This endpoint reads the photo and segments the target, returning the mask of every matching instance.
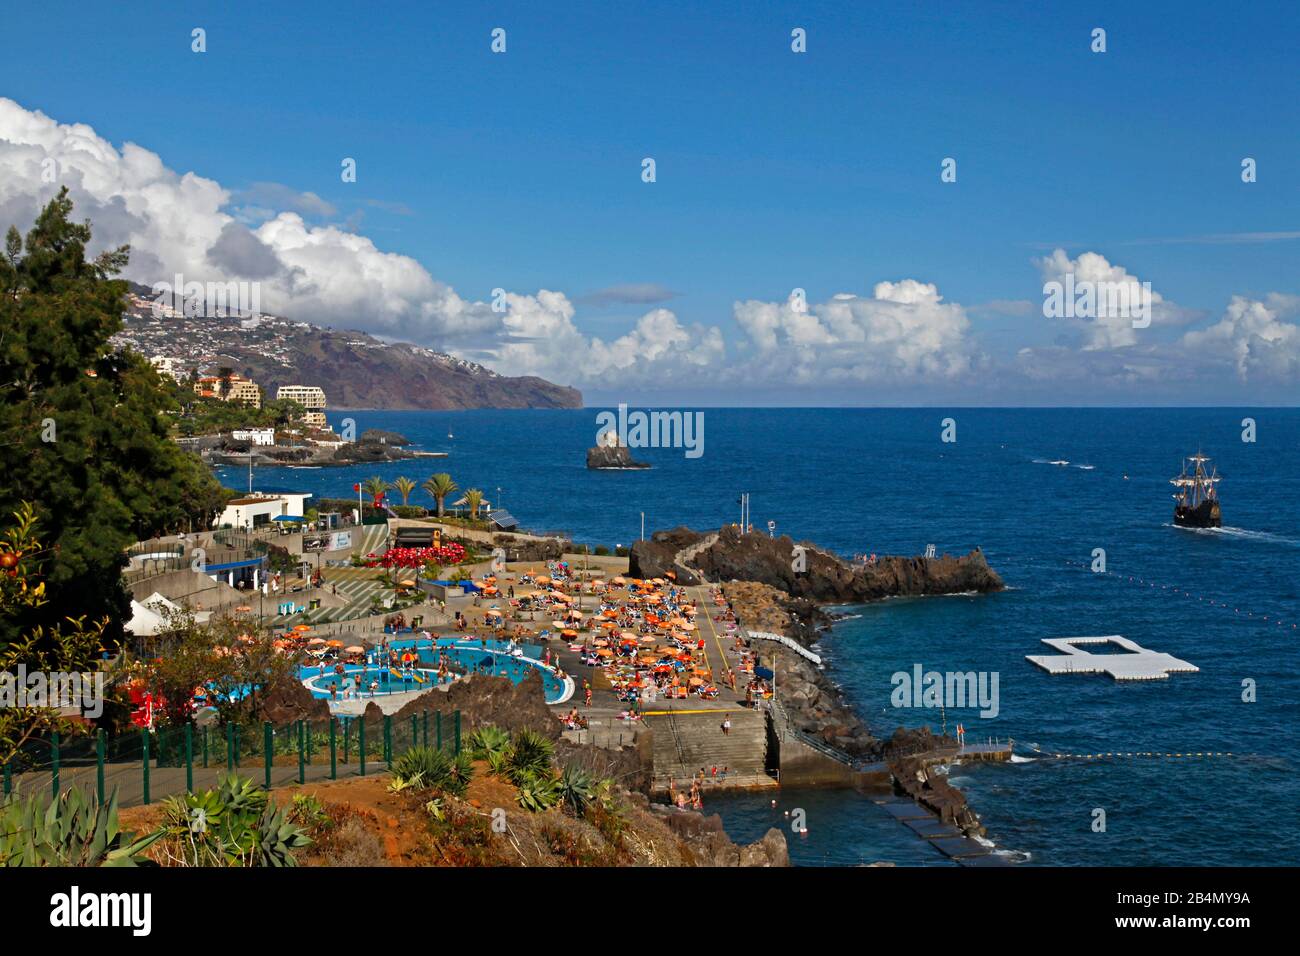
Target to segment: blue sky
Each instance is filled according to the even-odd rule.
[[[584,338],[614,343],[648,311],[663,306],[682,328],[718,328],[726,354],[694,369],[669,369],[644,340],[624,350],[646,358],[632,371],[600,352],[567,372],[593,401],[850,403],[964,394],[974,386],[985,400],[1095,402],[1116,368],[1080,375],[1066,396],[998,373],[1021,349],[1049,349],[1063,363],[1088,334],[1042,317],[1040,256],[1093,252],[1147,282],[1180,312],[1129,348],[1158,349],[1220,321],[1232,298],[1300,295],[1300,79],[1294,54],[1300,18],[1286,3],[881,3],[724,4],[395,4],[384,10],[321,1],[313,4],[132,4],[132,15],[53,2],[8,9],[0,56],[6,64],[0,95],[63,124],[84,123],[117,148],[134,141],[178,173],[192,171],[235,193],[230,208],[268,206],[262,182],[316,195],[328,210],[302,213],[310,225],[335,225],[367,236],[382,252],[408,255],[467,302],[489,301],[497,286],[525,296],[559,289],[573,305],[571,323]],[[935,285],[944,302],[964,308],[962,346],[978,357],[960,374],[872,364],[855,378],[842,352],[823,379],[818,356],[762,383],[761,344],[736,322],[736,301],[782,302],[799,286],[812,304],[908,278]],[[1153,401],[1296,401],[1296,367],[1289,353],[1248,364],[1166,376]],[[562,378],[558,360],[515,347],[538,333],[366,317],[336,321]],[[659,302],[591,300],[597,291],[636,284],[663,290]],[[340,158],[357,159],[357,183],[340,182]],[[791,28],[807,29],[807,54],[790,52]],[[940,183],[940,160],[957,159],[957,183]],[[489,52],[492,28],[507,29],[507,53]],[[1106,28],[1107,52],[1090,52],[1090,30]],[[1257,160],[1258,182],[1241,183],[1240,161]],[[192,28],[207,30],[207,53],[190,51]],[[657,182],[641,182],[641,159],[655,158]],[[1242,234],[1292,234],[1245,242]],[[1284,327],[1295,314],[1273,307]]]

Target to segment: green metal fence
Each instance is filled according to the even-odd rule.
[[[461,712],[424,711],[400,717],[365,720],[355,716],[274,724],[269,722],[181,727],[131,731],[111,736],[103,730],[70,738],[53,732],[48,739],[30,742],[13,764],[0,766],[0,786],[4,795],[29,793],[43,787],[56,794],[71,786],[82,786],[103,797],[117,790],[120,806],[147,804],[166,796],[212,787],[222,775],[234,770],[267,788],[386,772],[396,757],[415,746],[432,746],[459,754],[461,747]]]

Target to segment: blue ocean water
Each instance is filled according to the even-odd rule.
[[[330,413],[330,419],[401,431],[425,449],[450,451],[450,457],[352,469],[260,469],[255,484],[349,498],[352,483],[372,474],[417,478],[446,469],[463,488],[478,487],[534,530],[562,529],[591,544],[628,544],[639,535],[643,511],[647,532],[680,524],[707,529],[738,518],[738,493],[750,492],[753,523],[844,553],[918,554],[929,544],[957,554],[979,545],[1010,588],[996,595],[899,600],[839,609],[849,615],[821,643],[832,674],[876,731],[940,722],[938,713],[890,706],[891,674],[912,669],[998,673],[999,714],[983,720],[974,709],[948,712],[949,725],[962,720],[970,737],[1009,736],[1052,753],[1232,751],[1234,757],[1051,759],[953,770],[999,847],[1040,864],[1157,865],[1300,863],[1295,764],[1300,672],[1296,665],[1300,618],[1300,409],[706,409],[704,455],[689,460],[680,449],[637,449],[651,471],[590,472],[583,459],[597,432],[596,410]],[[932,852],[856,794],[786,794],[775,812],[764,798],[714,798],[734,837],[760,836],[797,798],[808,815],[808,836],[790,840],[797,863],[937,862]],[[1117,684],[1106,676],[1049,676],[1023,658],[1047,652],[1044,637],[1115,633],[1196,664],[1201,672],[1142,684]],[[1222,476],[1224,530],[1200,532],[1173,528],[1169,479],[1198,447],[1213,458]],[[1087,570],[1095,548],[1105,549],[1108,575]],[[220,472],[225,484],[243,489],[246,475],[238,468]],[[941,419],[956,419],[956,443],[941,442]],[[1242,442],[1242,418],[1257,422],[1257,442]],[[1255,682],[1257,701],[1242,702],[1245,680]],[[1105,811],[1105,832],[1094,832],[1095,810]]]

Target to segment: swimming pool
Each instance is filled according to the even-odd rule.
[[[310,692],[318,699],[331,699],[333,686],[350,679],[353,685],[361,684],[362,698],[385,694],[419,692],[438,685],[436,670],[440,653],[444,653],[469,673],[483,673],[507,677],[517,684],[536,671],[541,674],[547,704],[565,703],[575,691],[572,678],[560,678],[540,661],[542,649],[534,645],[517,645],[511,654],[506,642],[491,640],[484,642],[475,638],[445,638],[429,639],[409,638],[390,640],[388,646],[399,653],[413,650],[419,662],[410,670],[394,669],[376,662],[373,653],[368,664],[346,664],[342,675],[336,673],[335,666],[327,666],[323,674],[319,665],[300,667],[299,677]]]

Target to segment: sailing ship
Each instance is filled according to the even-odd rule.
[[[1196,528],[1216,528],[1221,526],[1221,512],[1216,486],[1220,479],[1216,468],[1207,473],[1206,464],[1211,460],[1199,451],[1196,455],[1184,459],[1182,473],[1169,481],[1178,489],[1172,496],[1175,500],[1174,522],[1176,526]],[[1189,474],[1189,463],[1193,467]]]

